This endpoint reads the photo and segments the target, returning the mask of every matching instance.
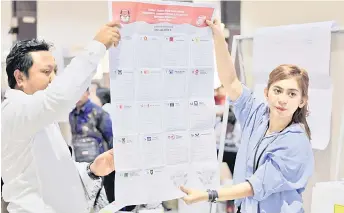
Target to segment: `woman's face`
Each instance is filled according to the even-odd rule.
[[[274,117],[287,118],[291,118],[296,110],[303,107],[306,103],[306,99],[302,97],[302,92],[295,78],[293,78],[283,80],[272,83],[269,89],[265,89],[265,96],[270,108],[270,112]]]

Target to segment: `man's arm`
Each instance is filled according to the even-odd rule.
[[[21,132],[21,134],[10,134],[14,137],[18,139],[26,139],[34,134],[45,126],[58,120],[58,118],[66,114],[71,110],[90,84],[93,77],[96,71],[97,66],[99,62],[104,56],[107,48],[108,48],[114,43],[118,44],[120,38],[118,30],[118,23],[113,22],[103,27],[96,36],[94,40],[86,48],[82,53],[74,58],[61,75],[57,76],[45,90],[39,91],[31,95],[23,95],[23,98],[10,102],[7,106],[3,107],[2,114],[5,115],[10,122],[16,130]]]

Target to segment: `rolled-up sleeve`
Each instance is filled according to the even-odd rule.
[[[254,193],[253,198],[258,201],[262,201],[272,194],[277,193],[282,191],[297,190],[303,189],[306,185],[308,180],[313,173],[314,165],[314,159],[310,142],[304,135],[299,135],[293,134],[283,138],[269,148],[264,158],[264,163],[258,167],[257,171],[249,178],[246,180],[251,184]]]
[[[86,170],[88,163],[80,162],[75,162],[75,164],[79,172],[80,177],[85,188],[85,190],[89,198],[94,199],[96,196],[101,187],[101,179],[94,180],[90,178],[88,174],[87,175],[87,170]]]
[[[85,192],[88,199],[88,204],[90,209],[94,208],[94,212],[98,212],[107,205],[109,204],[104,187],[102,185],[102,180],[100,179],[94,180],[89,177],[86,170],[88,163],[79,162],[75,162],[75,164],[79,172],[80,177],[84,186]],[[96,198],[99,191],[100,190],[101,190],[97,201],[95,206],[93,207]]]
[[[247,121],[251,118],[257,117],[254,115],[260,112],[262,112],[265,110],[258,110],[263,108],[265,105],[260,101],[256,100],[256,99],[253,94],[253,93],[248,87],[243,84],[243,91],[239,98],[234,101],[228,100],[229,104],[233,105],[234,113],[242,128],[243,128],[247,125]]]

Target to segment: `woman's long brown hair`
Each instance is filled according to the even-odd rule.
[[[301,90],[302,96],[303,99],[307,101],[308,100],[308,96],[309,78],[308,73],[303,69],[295,65],[284,64],[279,66],[272,71],[269,76],[269,79],[267,88],[269,89],[272,84],[278,81],[293,78],[295,78]],[[298,108],[294,113],[292,118],[292,122],[295,123],[302,123],[304,126],[308,137],[311,141],[311,132],[308,124],[306,118],[309,114],[308,109],[308,103],[306,103],[302,108]]]

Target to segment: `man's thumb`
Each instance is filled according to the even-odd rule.
[[[212,28],[214,25],[212,21],[208,20],[206,20],[207,25]]]

